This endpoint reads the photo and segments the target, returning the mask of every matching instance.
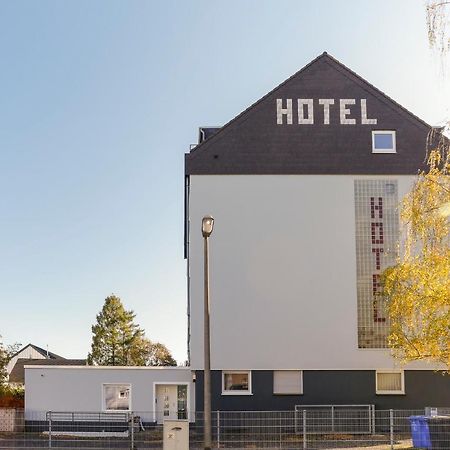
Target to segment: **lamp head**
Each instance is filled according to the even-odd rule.
[[[202,236],[206,238],[210,236],[213,230],[214,222],[214,221],[213,217],[209,216],[205,216],[202,220]]]

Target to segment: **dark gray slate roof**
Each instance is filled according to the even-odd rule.
[[[259,100],[185,155],[185,171],[187,175],[194,174],[415,174],[424,164],[427,135],[431,127],[328,54],[324,53]],[[291,124],[277,124],[276,100],[281,98],[285,107],[287,99],[291,99],[295,115],[297,108],[297,99],[314,99],[314,124],[298,124],[296,116]],[[372,130],[396,130],[397,154],[372,154]],[[356,125],[344,125],[340,124],[339,99],[355,99],[356,103],[351,108],[351,117],[356,118]],[[330,124],[324,124],[323,106],[318,105],[318,99],[334,99],[335,103],[330,108]],[[377,124],[361,124],[361,99],[367,99],[367,117],[377,119]]]
[[[25,373],[24,366],[27,365],[60,366],[75,366],[86,365],[86,359],[37,359],[19,358],[13,368],[9,376],[9,382],[16,383],[24,383],[25,377]]]

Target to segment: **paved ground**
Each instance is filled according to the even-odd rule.
[[[44,449],[75,449],[79,450],[120,449],[127,450],[132,448],[130,437],[109,436],[100,438],[73,436],[58,437],[53,435],[50,443],[48,435],[41,433],[1,433],[0,438],[0,450],[9,449],[31,449],[35,450]],[[306,443],[307,450],[342,450],[347,449],[354,450],[358,449],[369,450],[391,450],[389,436],[385,435],[320,435],[310,436]],[[230,436],[227,442],[221,442],[220,448],[239,450],[273,450],[277,449],[286,450],[303,450],[304,446],[302,435],[293,435],[287,436],[279,442],[258,440],[250,437],[251,436]],[[151,450],[164,448],[161,436],[151,435],[147,433],[135,433],[133,450]],[[394,444],[394,450],[413,449],[410,436],[399,437]],[[197,436],[194,441],[191,437],[190,450],[202,449],[202,444]],[[217,447],[215,442],[212,447]]]

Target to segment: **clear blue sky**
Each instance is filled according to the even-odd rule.
[[[121,297],[126,307],[134,310],[150,338],[165,343],[180,362],[186,358],[186,270],[183,258],[183,155],[196,139],[198,126],[223,124],[325,50],[419,116],[434,125],[447,115],[450,102],[448,84],[427,46],[424,5],[422,0],[349,1],[260,0],[210,1],[14,1],[0,2],[0,303],[0,332],[5,342],[35,343],[68,357],[85,357],[90,348],[91,326],[107,295],[114,293]]]

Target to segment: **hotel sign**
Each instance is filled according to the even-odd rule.
[[[350,125],[362,124],[363,125],[377,125],[377,118],[368,118],[367,103],[367,99],[334,99],[330,98],[310,99],[299,98],[295,99],[290,98],[284,99],[277,98],[276,101],[276,120],[278,125],[286,124],[291,125],[295,124],[302,125],[307,125],[320,124],[327,125],[331,124]]]
[[[355,211],[355,231],[357,278],[358,330],[358,348],[387,348],[387,337],[389,330],[389,323],[384,299],[380,295],[380,281],[383,270],[387,267],[396,264],[396,247],[399,234],[398,188],[396,179],[357,179],[354,183]]]

